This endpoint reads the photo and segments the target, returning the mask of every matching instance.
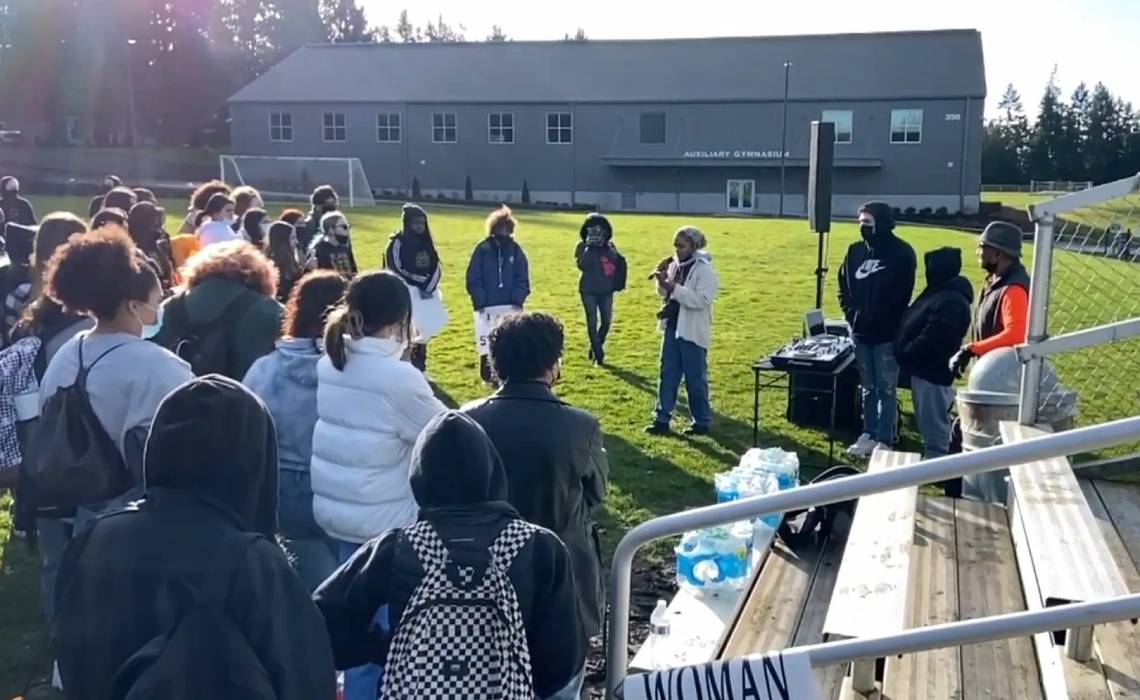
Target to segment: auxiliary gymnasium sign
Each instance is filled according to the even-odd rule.
[[[624,700],[823,700],[813,677],[809,657],[801,652],[777,652],[656,671],[628,676],[623,684]]]
[[[683,157],[687,159],[777,159],[781,157],[781,151],[777,150],[689,150],[683,152]],[[790,152],[785,152],[785,157],[790,157]]]

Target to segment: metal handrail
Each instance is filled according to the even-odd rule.
[[[631,529],[620,541],[614,553],[611,574],[611,610],[609,618],[607,661],[607,697],[615,698],[627,671],[631,569],[635,553],[648,542],[696,529],[854,499],[865,495],[977,474],[1044,459],[1101,449],[1140,439],[1140,415],[1129,418],[1045,436],[1017,443],[934,459],[914,465],[832,480],[768,495],[702,507],[649,520]]]

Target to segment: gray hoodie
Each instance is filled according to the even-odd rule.
[[[264,401],[277,427],[278,443],[278,458],[281,470],[309,472],[313,433],[317,420],[317,362],[323,354],[316,340],[307,338],[277,340],[275,350],[254,362],[242,382]]]

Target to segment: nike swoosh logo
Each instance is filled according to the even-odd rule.
[[[886,269],[880,260],[877,259],[865,260],[856,271],[854,276],[858,280],[863,280],[880,271]]]

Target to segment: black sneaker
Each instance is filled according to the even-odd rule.
[[[671,428],[668,424],[654,423],[645,428],[644,432],[651,435],[665,436],[672,434]]]
[[[684,434],[690,436],[704,436],[710,434],[710,429],[708,426],[696,425],[692,425],[684,430]]]
[[[595,360],[595,356],[592,347],[588,352],[588,359],[591,363]]]

